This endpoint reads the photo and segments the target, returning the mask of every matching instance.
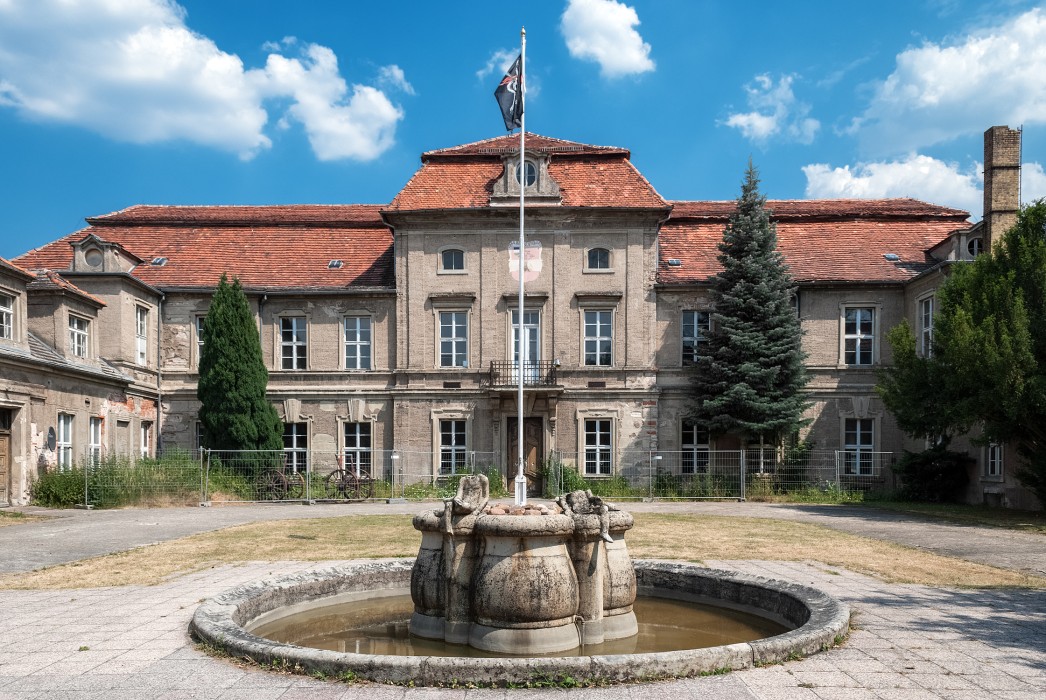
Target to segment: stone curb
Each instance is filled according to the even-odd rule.
[[[570,678],[616,682],[695,676],[783,661],[823,650],[847,635],[850,615],[848,606],[818,590],[806,586],[676,562],[635,561],[640,592],[658,591],[658,595],[741,608],[756,608],[797,628],[768,639],[701,649],[643,654],[541,658],[410,657],[345,653],[307,648],[265,640],[246,631],[243,627],[268,612],[291,605],[367,591],[409,590],[413,559],[351,564],[279,577],[237,587],[203,603],[191,619],[190,630],[194,637],[231,656],[251,659],[259,663],[335,677],[347,675],[376,682],[436,686],[463,683],[500,686]]]

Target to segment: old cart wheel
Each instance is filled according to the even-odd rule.
[[[258,497],[262,500],[281,500],[286,496],[288,488],[287,482],[284,476],[280,472],[273,470],[267,470],[259,477],[258,484]]]
[[[291,499],[300,499],[305,497],[305,478],[301,471],[288,476],[287,497]]]
[[[356,483],[356,487],[352,498],[355,500],[365,500],[372,497],[374,488],[374,483],[368,471],[361,471]]]
[[[348,499],[353,498],[358,486],[358,481],[354,473],[345,470],[339,469],[334,471],[327,477],[326,484],[326,493],[333,498],[342,497]]]

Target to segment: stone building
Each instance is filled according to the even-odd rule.
[[[735,438],[712,442],[684,420],[689,369],[708,326],[710,278],[717,272],[716,247],[734,202],[668,201],[633,167],[628,150],[529,135],[522,165],[516,137],[503,137],[424,153],[420,168],[389,205],[299,206],[139,206],[87,220],[89,226],[0,266],[0,314],[7,298],[15,320],[0,338],[0,448],[8,438],[8,501],[22,503],[33,471],[90,452],[148,454],[156,435],[164,447],[194,448],[200,443],[195,390],[202,318],[221,273],[239,277],[257,316],[271,399],[284,419],[287,448],[385,463],[394,450],[417,476],[448,474],[473,463],[515,464],[517,371],[525,373],[525,467],[533,487],[540,487],[540,459],[554,450],[593,479],[643,470],[654,452],[682,455],[670,468],[694,470],[695,454],[744,448]],[[770,201],[781,250],[799,286],[797,301],[811,377],[810,437],[819,448],[856,455],[853,469],[889,473],[863,457],[911,449],[874,393],[875,370],[891,360],[883,334],[904,317],[930,334],[934,291],[952,262],[978,253],[1017,208],[1012,167],[990,161],[985,221],[971,227],[962,211],[908,199]],[[990,489],[1011,504],[1023,501],[1008,469],[998,462],[987,487],[977,478],[969,499],[979,502]],[[93,334],[86,358],[69,347],[74,320],[83,318]],[[526,187],[526,248],[517,250],[519,187]],[[1004,146],[1015,132],[997,126],[985,138]],[[517,307],[520,268],[527,282],[523,309]],[[49,448],[50,426],[66,439]],[[514,340],[524,333],[522,365]],[[1011,149],[996,144],[992,152],[1008,158]],[[7,367],[32,366],[16,376]],[[72,431],[60,427],[74,415]]]

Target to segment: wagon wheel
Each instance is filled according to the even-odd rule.
[[[353,472],[339,469],[332,472],[326,479],[326,492],[329,497],[335,498],[339,496],[348,499],[353,498],[358,488],[358,480]]]
[[[257,486],[259,500],[281,500],[286,496],[288,489],[287,481],[283,474],[275,470],[267,470],[260,475]]]
[[[352,498],[355,500],[365,500],[372,497],[374,488],[374,482],[367,470],[361,470],[357,480],[355,492]]]
[[[305,478],[304,474],[300,472],[296,472],[287,476],[287,498],[292,499],[299,499],[304,498],[305,492]]]

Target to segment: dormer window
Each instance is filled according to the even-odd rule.
[[[98,248],[90,248],[84,252],[84,260],[87,265],[93,268],[101,267],[103,260],[103,254]]]
[[[970,256],[974,258],[981,254],[983,250],[983,239],[980,237],[975,237],[968,240],[967,246],[967,250]]]
[[[533,161],[529,160],[525,160],[521,164],[517,164],[515,171],[516,182],[522,184],[526,187],[530,187],[534,185],[537,179],[537,167]]]

